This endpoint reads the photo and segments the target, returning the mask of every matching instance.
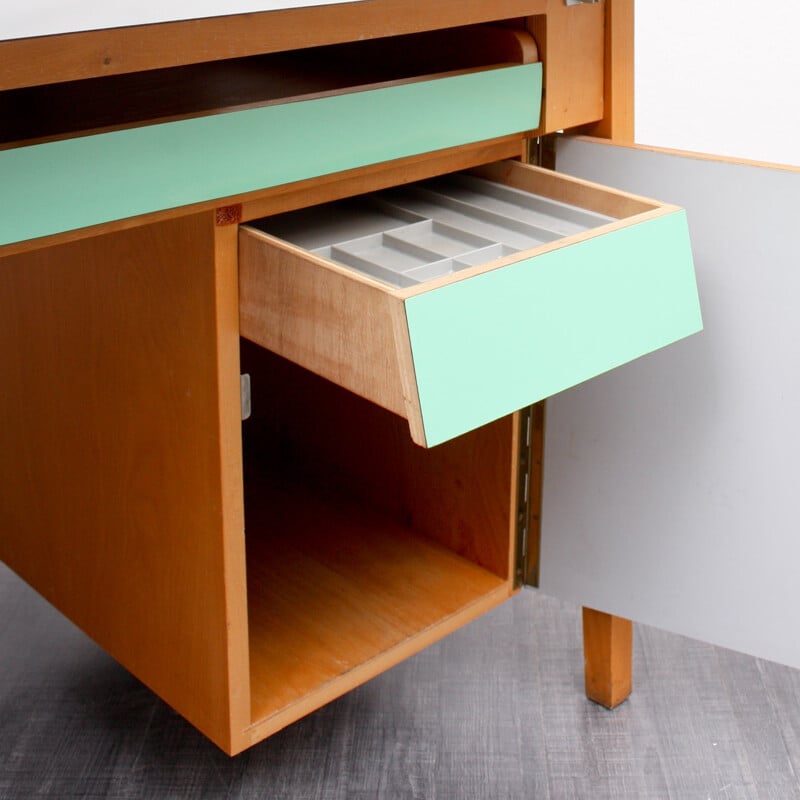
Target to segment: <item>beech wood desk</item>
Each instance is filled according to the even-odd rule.
[[[624,3],[570,5],[552,0],[429,3],[372,1],[0,42],[2,124],[0,249],[0,557],[108,651],[228,753],[239,752],[500,603],[536,573],[539,480],[544,397],[689,334],[701,326],[683,211],[527,165],[538,136],[611,117],[610,38]],[[626,622],[600,615],[587,618],[594,694],[612,704],[626,694]],[[365,237],[417,265],[389,282],[363,250]],[[307,247],[292,241],[292,230],[319,233],[341,215],[362,233]],[[250,375],[252,414],[244,423],[241,373]],[[448,215],[469,206],[474,222],[456,226]],[[430,178],[477,168],[443,186]],[[406,187],[417,206],[402,206],[395,187]],[[430,195],[445,196],[431,212],[418,205]]]

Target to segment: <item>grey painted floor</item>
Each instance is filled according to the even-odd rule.
[[[224,756],[8,571],[0,565],[0,798],[293,798],[551,798],[718,799],[753,798],[800,799],[800,672],[645,628],[636,628],[634,697],[613,713],[586,702],[582,692],[582,658],[577,609],[529,591],[411,660],[234,759]]]

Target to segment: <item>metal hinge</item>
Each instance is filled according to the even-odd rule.
[[[599,3],[601,0],[565,0],[565,5],[570,6],[582,4],[592,4]]]
[[[519,421],[517,455],[517,496],[515,525],[516,529],[516,550],[514,583],[517,588],[524,584],[537,586],[539,579],[540,535],[541,467],[544,421],[544,404],[540,403],[518,411]]]

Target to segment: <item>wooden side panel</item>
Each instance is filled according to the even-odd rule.
[[[378,287],[326,266],[305,252],[251,229],[243,229],[240,234],[240,300],[241,330],[243,336],[402,416],[408,416],[396,358],[391,306],[400,302]]]
[[[241,621],[228,634],[228,623],[245,619],[241,484],[236,481],[236,442],[221,442],[221,427],[230,434],[233,395],[229,381],[238,380],[238,356],[230,334],[235,332],[235,287],[229,258],[216,275],[213,214],[209,213],[0,259],[0,557],[109,652],[223,748],[231,749],[231,725],[243,727],[245,720],[229,718],[247,706],[246,641],[241,641]]]
[[[604,105],[604,3],[566,6],[563,0],[547,0],[546,15],[534,11],[527,24],[537,42],[541,58],[545,65],[543,108],[542,133],[551,133],[603,118]]]
[[[597,124],[586,127],[586,132],[595,136],[612,139],[620,143],[633,143],[635,132],[634,101],[634,75],[635,71],[634,56],[634,0],[606,0],[605,5],[604,105],[603,118]]]

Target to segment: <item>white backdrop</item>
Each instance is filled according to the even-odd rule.
[[[796,45],[800,27],[800,4],[791,2],[755,4],[750,0],[728,0],[724,3],[705,0],[636,0],[636,86],[635,109],[636,139],[638,143],[800,166],[800,48]]]

